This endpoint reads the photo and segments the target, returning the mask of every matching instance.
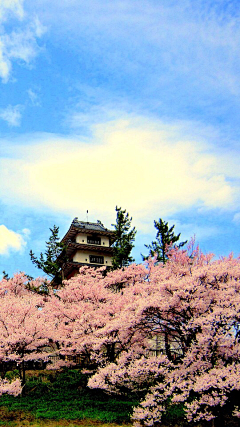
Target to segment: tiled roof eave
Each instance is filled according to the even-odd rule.
[[[79,233],[87,234],[92,235],[99,235],[106,236],[110,238],[112,243],[115,239],[115,235],[114,231],[108,230],[93,230],[84,228],[76,227],[76,226],[71,224],[70,228],[62,239],[61,242],[65,243],[66,244],[69,239],[71,240]]]

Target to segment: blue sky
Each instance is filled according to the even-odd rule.
[[[238,1],[217,0],[213,1],[131,0],[91,0],[87,2],[80,0],[0,0],[0,214],[0,271],[5,270],[11,275],[18,270],[36,276],[42,273],[31,264],[29,257],[30,248],[37,254],[44,250],[50,227],[55,224],[60,227],[60,236],[64,235],[74,217],[84,220],[89,209],[89,221],[101,220],[109,229],[115,221],[115,205],[121,206],[129,212],[138,231],[133,255],[137,262],[141,261],[140,252],[144,253],[144,243],[149,244],[155,236],[154,219],[163,218],[187,239],[194,235],[204,252],[212,252],[219,256],[233,251],[236,256],[240,254],[240,200],[239,196],[240,178],[239,158],[240,120],[240,7]]]

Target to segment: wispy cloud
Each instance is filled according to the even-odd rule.
[[[28,64],[34,59],[39,52],[40,49],[37,43],[37,39],[43,35],[46,30],[46,28],[42,25],[37,17],[25,17],[23,7],[23,1],[17,0],[9,0],[11,1],[4,0],[0,5],[0,23],[2,27],[0,38],[0,76],[5,84],[9,79],[12,68],[12,62],[16,60]],[[18,19],[19,25],[14,25],[15,29],[11,32],[6,32],[4,28],[4,24],[11,16],[11,11]]]
[[[238,225],[240,224],[240,212],[238,212],[234,215],[233,220],[233,222]]]
[[[3,255],[8,255],[10,251],[14,251],[21,252],[24,248],[26,244],[26,242],[21,234],[17,233],[12,230],[8,229],[5,225],[0,225],[0,254]]]
[[[196,239],[196,241],[203,241],[208,239],[214,236],[221,234],[221,229],[220,229],[215,225],[207,225],[209,224],[199,225],[197,224],[192,222],[184,223],[176,219],[169,219],[169,224],[174,224],[176,227],[176,232],[180,231],[181,233],[181,240],[188,239],[189,239],[189,235],[193,237],[193,232]]]
[[[8,123],[9,126],[17,127],[20,126],[22,117],[22,112],[24,107],[22,105],[18,105],[14,106],[10,105],[4,109],[0,110],[0,118]]]
[[[39,94],[34,90],[30,88],[30,89],[27,90],[27,93],[31,102],[32,105],[35,106],[40,106]]]
[[[19,19],[23,18],[24,14],[23,5],[23,1],[25,0],[1,0],[0,5],[0,21],[2,21],[6,20],[8,16],[12,14],[17,16]]]
[[[5,201],[9,196],[27,206],[44,206],[73,215],[82,214],[88,209],[102,217],[108,212],[112,212],[117,204],[128,208],[141,227],[140,223],[158,216],[160,209],[162,216],[171,215],[183,209],[189,209],[193,207],[200,209],[233,209],[234,204],[238,202],[236,194],[236,184],[232,184],[224,170],[224,158],[205,143],[191,139],[180,125],[163,124],[159,121],[151,122],[143,118],[125,118],[125,120],[114,121],[94,126],[92,139],[68,138],[56,136],[42,136],[41,142],[32,140],[32,145],[19,150],[16,158],[5,158],[1,165],[1,177],[7,185],[3,185],[0,194]],[[9,180],[8,170],[13,171]]]
[[[239,73],[240,69],[239,48],[240,39],[239,10],[233,2],[209,2],[184,0],[180,2],[165,0],[160,2],[140,0],[130,2],[126,0],[116,0],[110,4],[108,0],[91,0],[87,3],[82,0],[76,1],[58,1],[36,0],[36,4],[42,9],[42,16],[52,27],[61,39],[62,44],[69,41],[66,37],[66,30],[73,35],[71,42],[72,49],[80,51],[86,61],[98,61],[98,66],[103,68],[107,66],[106,74],[111,78],[112,74],[110,70],[118,68],[118,80],[122,75],[131,77],[138,75],[138,80],[144,84],[146,74],[148,78],[148,90],[154,90],[174,79],[177,86],[182,84],[182,79],[187,79],[187,85],[193,85],[199,92],[205,92],[211,88],[221,94],[226,91],[234,96],[240,95]],[[49,5],[44,9],[43,4]]]

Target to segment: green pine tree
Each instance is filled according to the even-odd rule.
[[[111,225],[115,228],[115,237],[116,239],[113,245],[114,250],[112,264],[114,269],[121,268],[126,266],[135,260],[131,257],[131,252],[134,246],[136,231],[135,227],[131,228],[131,223],[132,219],[126,211],[121,209],[116,206],[117,217],[116,218],[116,224]]]
[[[175,244],[179,241],[181,233],[176,236],[174,232],[175,224],[169,228],[168,223],[169,222],[163,221],[160,217],[159,221],[154,221],[154,227],[157,229],[156,240],[149,245],[144,246],[149,249],[149,255],[147,256],[141,255],[145,261],[149,256],[153,257],[157,253],[157,261],[165,264],[167,260],[167,249],[168,245],[174,245],[179,248],[185,245],[188,241],[181,242],[176,245]]]
[[[41,251],[39,259],[35,256],[32,250],[30,250],[30,258],[34,265],[35,265],[46,274],[51,277],[54,278],[56,282],[61,283],[62,279],[61,275],[61,271],[62,259],[59,263],[58,257],[59,257],[61,253],[63,257],[66,258],[65,249],[65,245],[60,241],[59,234],[59,227],[54,225],[53,228],[50,228],[51,234],[49,239],[46,243],[46,249],[43,255]]]

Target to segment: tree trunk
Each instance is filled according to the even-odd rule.
[[[26,376],[25,363],[23,359],[22,362],[19,366],[19,373],[21,381],[22,389],[22,396],[26,395],[25,394],[25,390]]]
[[[107,345],[107,358],[109,362],[114,362],[115,360],[115,343],[112,343]]]

